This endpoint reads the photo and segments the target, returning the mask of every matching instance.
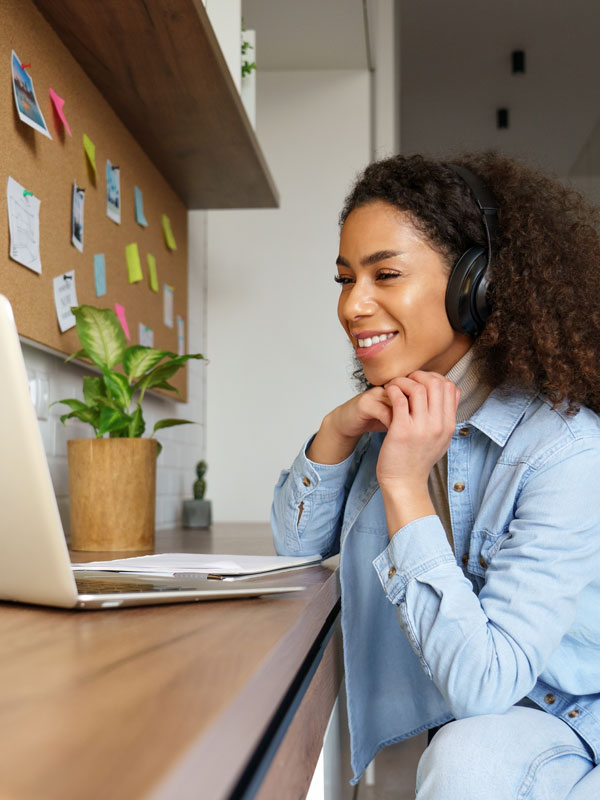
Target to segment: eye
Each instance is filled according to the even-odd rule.
[[[334,281],[339,284],[344,285],[348,285],[346,284],[352,283],[353,279],[348,276],[337,274],[335,275],[334,276]]]
[[[387,271],[379,270],[376,276],[377,280],[389,280],[389,279],[401,277],[401,273],[394,271]]]

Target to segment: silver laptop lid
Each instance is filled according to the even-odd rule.
[[[2,519],[0,534],[0,599],[69,607],[76,605],[77,591],[42,440],[29,392],[27,375],[11,306],[6,297],[0,294],[0,373],[3,385],[0,395],[0,512]]]

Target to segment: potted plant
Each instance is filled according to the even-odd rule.
[[[193,486],[194,499],[190,500],[184,500],[183,507],[183,527],[198,528],[210,527],[212,521],[211,506],[211,501],[204,498],[206,490],[206,481],[204,477],[207,469],[206,461],[201,460],[196,466],[196,470],[197,478]]]
[[[122,327],[114,311],[84,305],[72,308],[81,349],[67,359],[86,357],[99,369],[100,375],[83,377],[83,400],[72,398],[56,401],[72,409],[61,417],[61,422],[76,418],[92,426],[96,438],[68,440],[69,487],[72,549],[101,551],[148,550],[154,547],[156,458],[162,447],[153,436],[158,430],[191,422],[184,419],[163,419],[156,423],[149,437],[142,438],[145,431],[142,403],[147,390],[157,388],[177,392],[168,380],[190,359],[203,359],[201,354],[181,355],[141,345],[128,346]]]

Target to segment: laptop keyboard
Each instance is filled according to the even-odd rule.
[[[214,588],[213,584],[207,587],[205,582],[200,586],[198,582],[190,583],[186,586],[181,585],[181,581],[174,582],[155,580],[151,581],[147,580],[136,581],[132,580],[113,579],[105,577],[96,578],[80,577],[74,573],[78,594],[95,594],[132,593],[166,591],[187,591],[202,588]]]

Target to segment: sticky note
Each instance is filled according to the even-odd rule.
[[[76,321],[70,307],[78,305],[75,284],[75,272],[72,270],[53,278],[53,285],[55,307],[58,321],[61,332],[64,332],[75,326]]]
[[[150,288],[155,292],[159,292],[158,277],[157,279],[156,260],[152,254],[148,253],[147,258],[149,281]]]
[[[162,223],[165,239],[167,246],[170,250],[176,250],[177,246],[172,232],[171,227],[170,221],[167,215],[163,214],[162,217]]]
[[[182,316],[178,315],[177,318],[178,345],[178,355],[185,355],[185,322]]]
[[[164,284],[163,291],[163,304],[164,324],[167,326],[172,328],[174,325],[173,317],[174,297],[174,291],[173,287],[166,284]]]
[[[94,254],[94,268],[95,282],[96,296],[99,297],[106,294],[106,277],[105,258],[104,254]]]
[[[68,134],[72,136],[71,130],[63,110],[65,100],[58,95],[51,87],[49,90],[50,97],[57,114]]]
[[[127,340],[130,341],[130,334],[126,317],[126,314],[124,306],[118,303],[115,303],[115,312],[117,316],[125,334]]]
[[[136,186],[134,186],[135,212],[136,222],[142,226],[148,226],[148,223],[146,219],[144,214],[143,203],[143,196],[141,190]]]
[[[85,152],[90,164],[93,169],[95,174],[97,174],[97,168],[95,160],[95,145],[89,138],[86,134],[83,134],[83,144]]]
[[[143,276],[141,266],[137,243],[133,243],[126,246],[125,250],[128,273],[129,283],[137,282],[143,280]]]
[[[142,322],[138,323],[139,344],[143,346],[154,347],[154,337],[153,330],[144,324]]]

